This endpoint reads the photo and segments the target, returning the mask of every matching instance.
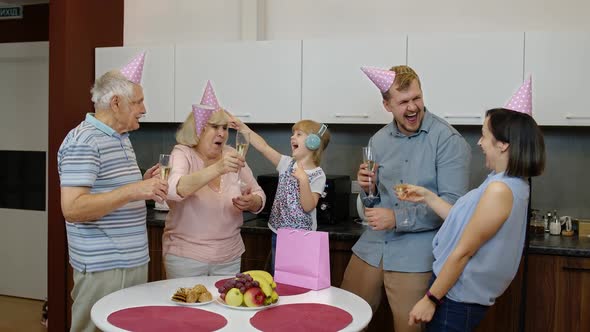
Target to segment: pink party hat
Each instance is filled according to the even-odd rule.
[[[361,67],[361,69],[369,78],[379,89],[383,93],[387,92],[393,83],[396,75],[394,71],[388,70],[384,70],[379,68],[371,67]]]
[[[198,105],[193,104],[192,109],[194,117],[197,136],[201,136],[201,133],[208,121],[211,116],[218,108],[212,106],[200,104]]]
[[[505,108],[515,111],[527,114],[532,116],[532,77],[529,76],[528,80],[525,81],[518,90],[512,97],[510,101],[505,105]]]
[[[136,84],[140,84],[144,65],[146,52],[144,51],[138,55],[130,62],[124,67],[120,70],[123,75],[130,81]]]
[[[205,105],[212,106],[216,109],[220,108],[219,104],[212,86],[209,80],[207,82],[206,88],[203,94],[201,101],[201,105]]]

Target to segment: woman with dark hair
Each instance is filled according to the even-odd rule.
[[[486,311],[507,288],[516,274],[520,262],[525,237],[529,191],[528,177],[538,176],[543,172],[545,164],[545,149],[543,136],[538,126],[530,115],[502,108],[487,110],[478,144],[484,153],[486,166],[492,171],[478,188],[472,190],[451,205],[432,192],[422,187],[409,185],[396,192],[400,199],[415,202],[424,202],[445,220],[433,241],[434,264],[431,285],[426,294],[412,309],[409,319],[410,325],[428,321],[427,331],[470,331],[478,325]]]

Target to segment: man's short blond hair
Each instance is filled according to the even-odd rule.
[[[396,86],[396,91],[403,91],[407,89],[415,79],[421,89],[421,84],[420,79],[418,75],[411,67],[405,65],[393,66],[390,70],[396,72],[394,83],[391,85]],[[389,90],[381,94],[384,100],[389,100],[391,97]]]

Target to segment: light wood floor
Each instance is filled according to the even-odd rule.
[[[22,331],[41,332],[46,332],[47,330],[41,323],[41,318],[43,301],[33,300],[0,295],[0,331],[5,332],[18,332]]]

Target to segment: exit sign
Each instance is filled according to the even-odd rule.
[[[0,7],[0,20],[5,19],[22,19],[23,15],[21,14],[23,13],[22,6],[11,6],[9,7]]]

